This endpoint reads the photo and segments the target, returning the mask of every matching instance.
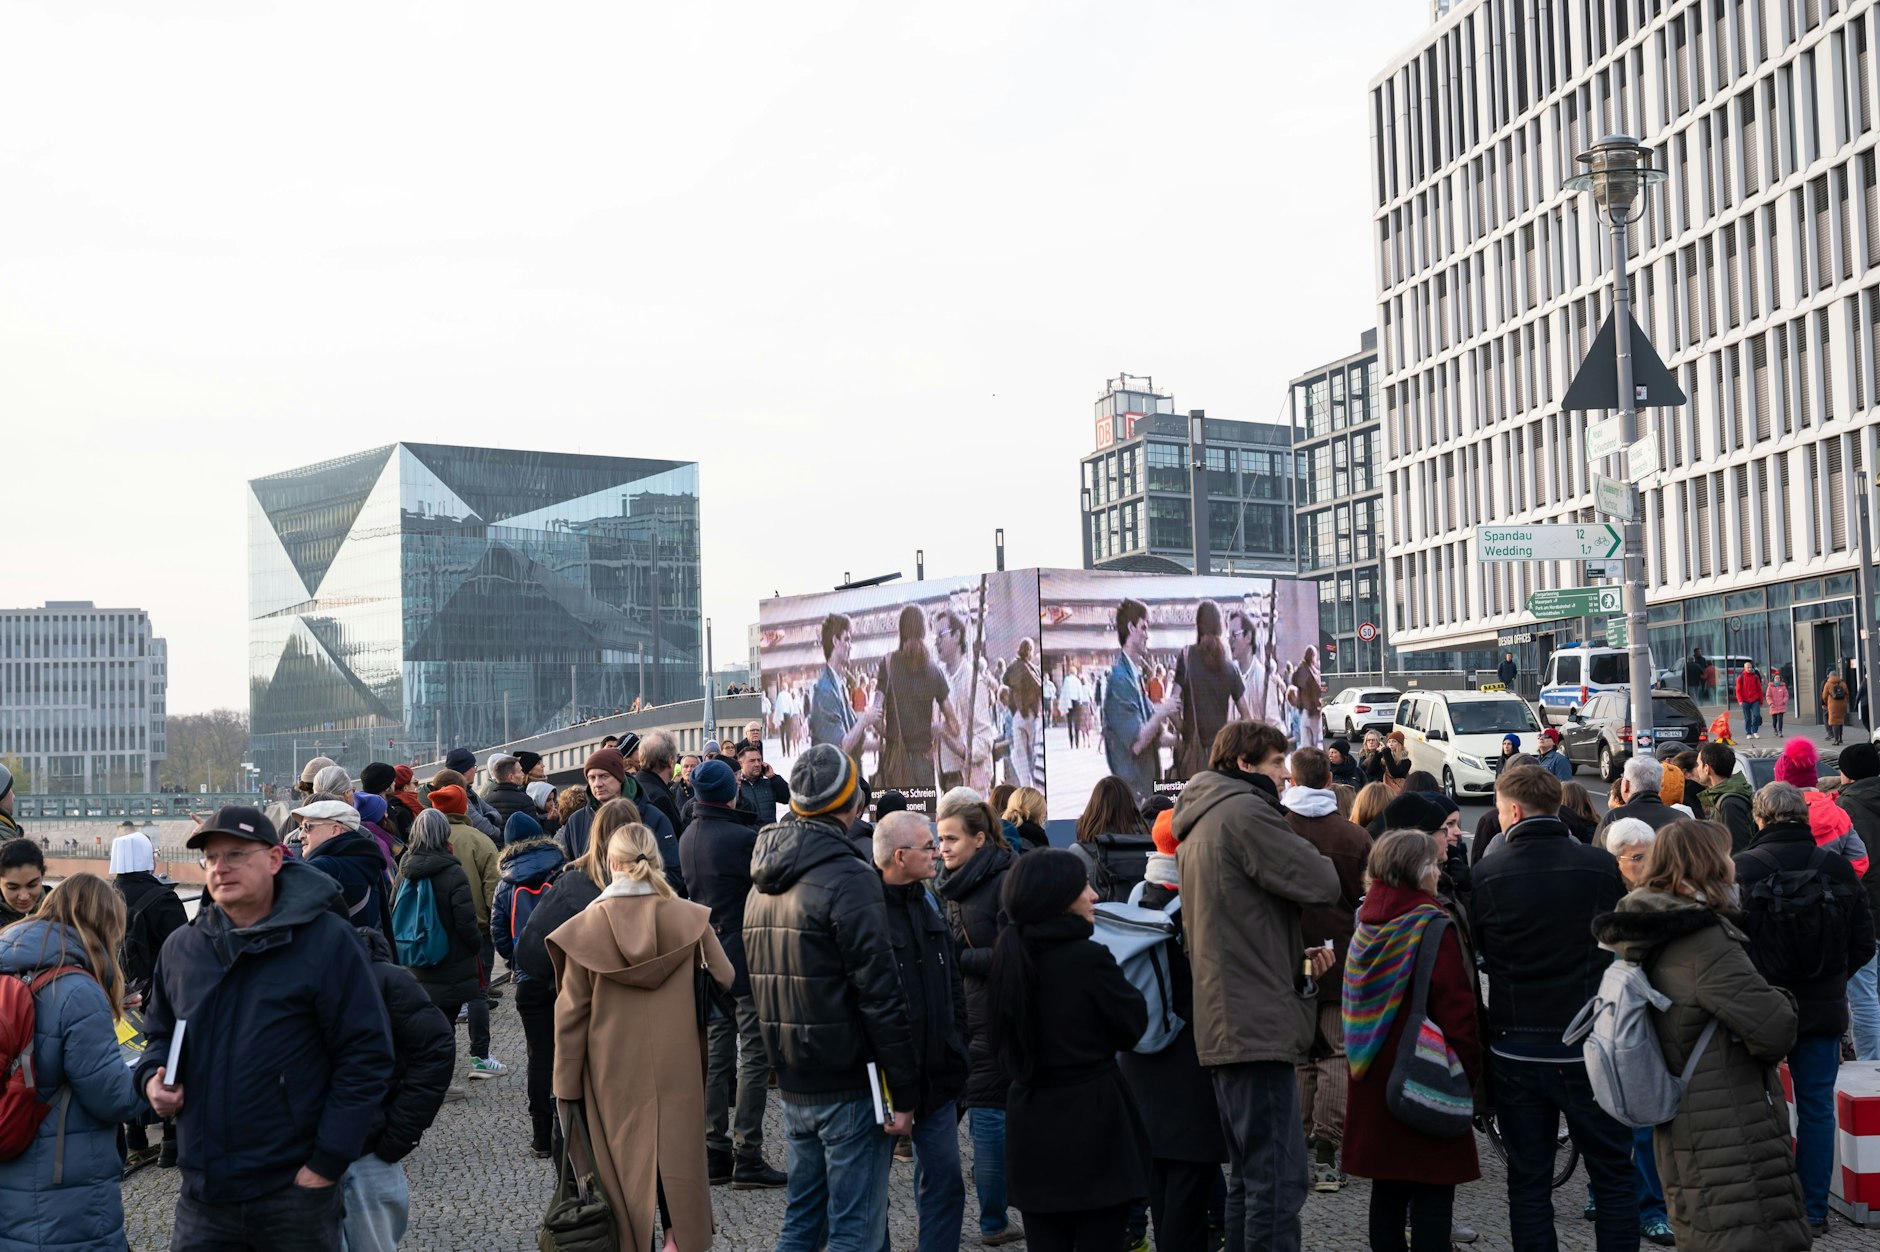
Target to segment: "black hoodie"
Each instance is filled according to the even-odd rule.
[[[376,929],[362,925],[355,930],[367,952],[373,977],[390,1019],[394,1049],[394,1061],[386,1096],[373,1117],[365,1148],[386,1162],[397,1162],[409,1154],[432,1123],[446,1095],[455,1064],[454,1023],[447,1020],[408,971],[396,964],[391,943]]]
[[[745,911],[744,941],[752,993],[783,1098],[796,1103],[821,1104],[868,1097],[866,1063],[877,1063],[900,1107],[912,1109],[918,1091],[910,1030],[878,875],[858,854],[845,828],[830,819],[793,817],[760,832],[752,862],[753,889]]]

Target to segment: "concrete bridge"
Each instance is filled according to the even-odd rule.
[[[762,718],[759,695],[718,696],[714,702],[715,722],[707,724],[705,699],[691,700],[593,719],[581,724],[508,742],[474,749],[479,763],[498,751],[513,754],[525,750],[542,755],[547,778],[559,786],[581,783],[583,763],[608,735],[623,736],[629,731],[642,737],[659,730],[672,736],[680,752],[697,752],[708,739],[734,740],[741,737],[744,724]],[[441,760],[413,766],[415,777],[425,779],[443,767]]]

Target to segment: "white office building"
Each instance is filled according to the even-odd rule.
[[[1594,499],[1583,429],[1606,413],[1562,413],[1559,403],[1612,304],[1610,240],[1587,195],[1563,189],[1579,154],[1609,132],[1629,133],[1654,148],[1669,181],[1652,190],[1631,239],[1636,317],[1690,399],[1684,408],[1642,410],[1642,430],[1658,433],[1664,469],[1642,483],[1652,650],[1664,669],[1699,646],[1708,657],[1745,655],[1788,668],[1801,714],[1812,717],[1825,668],[1856,653],[1857,491],[1871,491],[1880,382],[1880,189],[1876,185],[1875,0],[1614,0],[1610,3],[1460,2],[1373,82],[1370,92],[1386,477],[1387,598],[1395,647],[1484,651],[1511,640],[1530,674],[1549,649],[1577,636],[1577,622],[1537,622],[1523,610],[1532,590],[1582,585],[1592,572],[1575,563],[1485,564],[1472,548],[1475,525],[1592,520]]]
[[[159,763],[165,757],[166,641],[155,636],[147,613],[140,609],[101,609],[88,602],[50,602],[39,608],[0,610],[0,760],[6,760],[23,794],[50,795],[142,794],[156,792]]]

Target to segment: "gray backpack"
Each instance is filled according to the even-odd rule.
[[[1672,1002],[1651,986],[1641,965],[1616,958],[1604,972],[1597,994],[1575,1017],[1562,1039],[1569,1045],[1580,1042],[1594,1098],[1602,1109],[1628,1127],[1641,1128],[1667,1124],[1676,1115],[1695,1069],[1718,1026],[1714,1017],[1704,1027],[1680,1075],[1668,1071],[1652,1019],[1652,1010],[1667,1011]]]

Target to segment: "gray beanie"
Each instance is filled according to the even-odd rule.
[[[853,804],[857,794],[858,772],[851,758],[833,744],[819,744],[812,747],[798,758],[791,772],[791,807],[799,816],[812,817],[840,812]]]

